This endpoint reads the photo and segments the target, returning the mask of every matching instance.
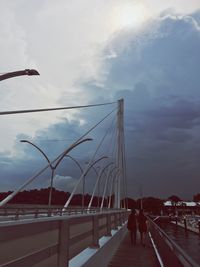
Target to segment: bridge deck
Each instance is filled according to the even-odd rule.
[[[158,267],[160,266],[157,259],[152,245],[149,237],[148,235],[145,241],[145,246],[141,246],[139,239],[139,232],[137,235],[137,242],[135,246],[131,246],[130,241],[129,234],[127,234],[117,250],[108,267],[134,267],[132,266],[141,267]]]

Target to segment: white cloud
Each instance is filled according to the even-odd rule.
[[[166,1],[154,0],[142,0],[142,2],[148,9],[148,10],[154,14],[157,14],[167,9],[173,9],[177,12],[186,14],[191,13],[200,8],[200,4],[199,0],[190,0],[192,1],[184,0],[170,0]]]
[[[189,13],[199,7],[199,1],[193,0],[194,1],[179,0],[166,2],[155,0],[132,1],[128,0],[84,0],[70,1],[62,0],[58,1],[50,0],[46,1],[32,0],[28,1],[24,0],[17,1],[5,0],[1,0],[0,5],[1,14],[0,21],[0,49],[1,53],[0,72],[5,72],[19,69],[32,68],[36,68],[40,73],[41,77],[20,77],[4,81],[0,83],[1,110],[6,110],[47,107],[82,104],[92,101],[96,91],[90,91],[90,94],[84,92],[81,85],[93,79],[98,86],[98,96],[105,94],[104,82],[108,75],[109,71],[104,64],[105,60],[117,57],[117,52],[113,50],[106,55],[102,53],[107,44],[124,25],[120,23],[120,10],[124,10],[124,16],[126,17],[126,7],[132,5],[135,18],[142,19],[142,23],[151,16],[157,16],[159,13],[168,8],[173,8],[179,12]],[[51,113],[17,116],[12,116],[1,117],[1,129],[0,138],[1,142],[0,151],[13,150],[16,135],[22,133],[33,136],[38,129],[45,128],[54,123],[59,121],[63,112],[57,112]],[[75,113],[64,113],[69,119]],[[109,90],[108,96],[111,95],[112,88],[108,88]],[[133,31],[136,23],[129,21],[133,24]],[[115,17],[119,17],[117,23]],[[140,16],[137,12],[141,12]]]
[[[63,176],[56,174],[54,177],[54,187],[59,190],[63,191],[67,191],[69,192],[73,190],[71,189],[73,189],[75,185],[77,180],[73,178],[70,176]]]

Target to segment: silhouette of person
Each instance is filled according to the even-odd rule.
[[[143,212],[142,208],[139,212],[139,214],[137,218],[138,222],[138,227],[140,234],[140,236],[141,244],[144,245],[144,235],[146,234],[147,230],[147,219]]]
[[[131,245],[134,245],[132,244],[136,245],[136,241],[137,225],[136,212],[134,208],[133,210],[132,208],[131,213],[128,218],[128,220],[127,227],[130,233]]]

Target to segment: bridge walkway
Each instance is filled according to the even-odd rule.
[[[146,246],[144,246],[140,244],[139,233],[137,233],[137,240],[136,245],[131,245],[130,240],[129,233],[127,233],[124,239],[120,245],[112,259],[109,264],[108,267],[130,267],[134,266],[141,267],[160,267],[160,265],[157,259],[155,252],[148,235],[146,236],[145,245]]]

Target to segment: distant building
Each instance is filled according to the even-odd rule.
[[[169,201],[164,202],[163,205],[163,212],[169,214],[176,214],[176,213],[180,214],[184,213],[185,214],[192,214],[190,213],[200,214],[200,202],[197,203],[192,201],[184,201],[174,202],[167,200]]]

